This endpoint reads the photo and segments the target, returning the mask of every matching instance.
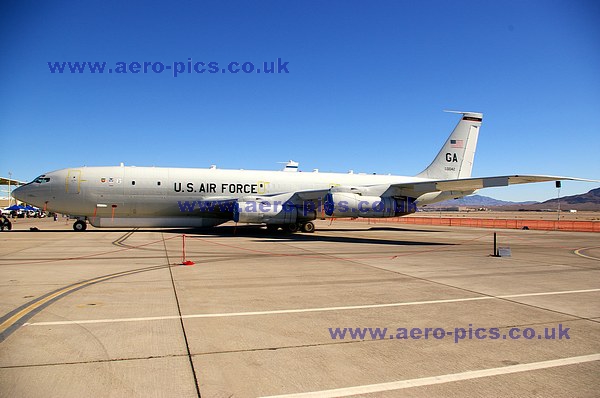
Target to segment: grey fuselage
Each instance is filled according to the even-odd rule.
[[[217,225],[230,219],[221,214],[185,212],[181,208],[181,203],[196,201],[236,200],[247,197],[270,196],[288,192],[295,192],[307,190],[326,189],[337,186],[361,186],[426,181],[424,178],[387,175],[246,170],[145,167],[118,166],[114,167],[87,167],[63,169],[47,173],[30,183],[15,190],[13,195],[19,199],[49,211],[85,217],[95,226],[168,226],[206,226]]]

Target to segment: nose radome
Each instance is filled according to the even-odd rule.
[[[18,187],[12,191],[11,195],[13,196],[11,197],[18,199],[19,201],[26,202],[26,199],[28,188],[27,186],[20,186],[22,187]]]
[[[12,196],[22,202],[33,205],[38,207],[43,206],[46,195],[45,196],[46,192],[38,187],[27,184],[16,189],[12,192]]]

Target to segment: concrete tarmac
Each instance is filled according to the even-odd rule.
[[[498,245],[510,247],[511,257],[492,257],[493,231],[486,229],[317,221],[315,234],[270,233],[262,228],[229,224],[209,230],[136,229],[72,231],[72,222],[32,219],[16,221],[13,232],[0,232],[0,397],[255,397],[259,396],[492,397],[598,396],[600,386],[600,235],[592,233],[498,230]],[[182,266],[182,234],[186,234],[186,257],[196,265]]]

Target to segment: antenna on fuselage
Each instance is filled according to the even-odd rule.
[[[282,170],[282,171],[287,172],[296,172],[298,171],[299,163],[292,160],[287,161],[289,162],[277,162],[277,163],[286,165]]]

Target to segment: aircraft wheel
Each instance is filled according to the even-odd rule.
[[[306,222],[302,227],[302,231],[308,233],[312,233],[316,230],[315,229],[314,223],[310,222]]]
[[[268,224],[266,225],[267,231],[271,232],[275,232],[279,229],[279,225],[272,224]]]
[[[73,225],[73,229],[78,232],[86,230],[87,226],[86,222],[82,220],[77,220]]]
[[[298,224],[294,223],[290,224],[287,224],[286,226],[286,230],[293,233],[298,231]]]

